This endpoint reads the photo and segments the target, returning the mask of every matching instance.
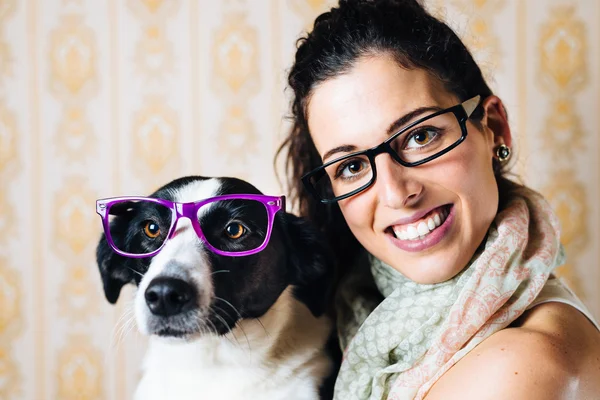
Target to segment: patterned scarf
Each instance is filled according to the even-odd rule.
[[[564,254],[560,241],[559,222],[548,203],[538,193],[522,188],[497,216],[489,229],[485,245],[473,258],[466,269],[448,281],[436,284],[419,284],[411,281],[389,266],[370,256],[370,269],[356,267],[340,288],[338,300],[340,341],[345,350],[342,364],[336,383],[334,399],[391,399],[395,400],[422,399],[440,376],[483,340],[507,326],[521,315],[538,295],[553,269],[564,262]]]

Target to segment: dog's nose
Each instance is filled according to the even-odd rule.
[[[195,302],[195,292],[194,287],[185,281],[178,278],[155,278],[149,285],[145,292],[145,296],[146,302],[151,312],[156,315],[163,316],[173,316],[188,310],[194,306]]]

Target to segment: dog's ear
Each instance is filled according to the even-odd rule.
[[[294,215],[287,213],[283,216],[284,220],[286,243],[288,254],[288,265],[291,284],[295,286],[294,295],[308,307],[314,316],[318,317],[326,311],[333,283],[333,257],[324,237],[307,221]]]
[[[103,234],[97,247],[96,257],[102,280],[106,299],[112,304],[115,304],[119,296],[122,287],[126,284],[134,281],[133,271],[129,268],[127,264],[129,260],[114,253],[108,244],[106,238]]]

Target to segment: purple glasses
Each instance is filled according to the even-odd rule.
[[[234,194],[212,197],[197,202],[181,203],[161,199],[145,197],[123,197],[100,199],[96,201],[96,211],[101,217],[105,235],[109,246],[119,255],[132,258],[141,258],[155,256],[175,234],[179,218],[189,219],[194,230],[201,241],[214,253],[225,256],[246,256],[260,252],[267,246],[272,230],[274,217],[277,212],[285,209],[285,196],[276,197],[272,196],[244,194]]]

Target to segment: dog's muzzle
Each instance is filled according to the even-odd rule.
[[[169,317],[184,313],[197,307],[197,293],[195,287],[183,280],[175,278],[165,277],[156,277],[148,286],[145,292],[145,298],[148,308],[153,315],[164,317]]]

